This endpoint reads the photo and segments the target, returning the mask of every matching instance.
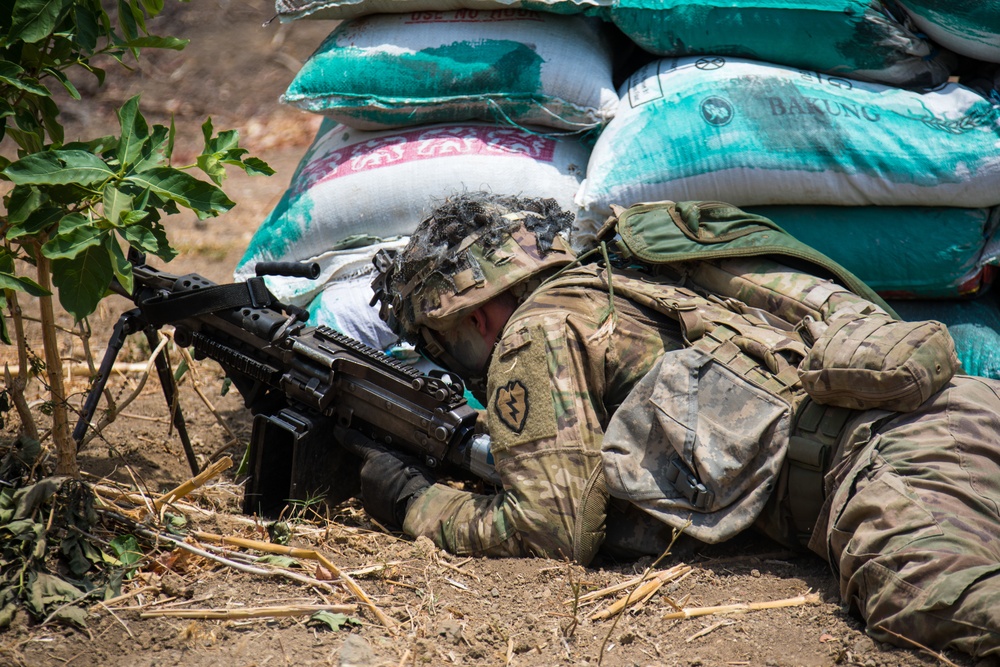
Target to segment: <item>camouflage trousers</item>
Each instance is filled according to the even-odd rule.
[[[933,649],[953,648],[980,657],[990,656],[1000,662],[1000,382],[957,375],[949,385],[914,412],[893,415],[850,432],[846,452],[828,476],[830,521],[817,527],[810,546],[826,555],[839,577],[842,598],[865,618],[871,637],[913,649],[912,640]]]

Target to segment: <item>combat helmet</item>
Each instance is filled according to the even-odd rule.
[[[576,260],[566,237],[575,218],[553,199],[508,196],[479,192],[461,194],[449,198],[418,225],[405,248],[393,256],[382,250],[375,259],[377,273],[372,285],[375,295],[371,303],[380,302],[380,317],[402,338],[414,344],[433,359],[440,350],[435,350],[433,331],[445,330],[497,295],[509,290],[520,296],[542,277]]]

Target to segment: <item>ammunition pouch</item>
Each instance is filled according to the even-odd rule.
[[[807,544],[825,500],[824,478],[846,424],[856,411],[835,406],[823,405],[807,399],[801,405],[796,415],[783,470],[787,487],[787,505],[793,531],[797,542],[802,545]]]

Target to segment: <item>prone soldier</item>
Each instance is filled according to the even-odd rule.
[[[1000,382],[962,375],[950,337],[940,323],[901,323],[881,300],[844,272],[821,275],[822,261],[788,240],[783,262],[747,251],[762,238],[782,240],[781,232],[728,205],[696,203],[641,205],[630,229],[621,228],[633,209],[617,212],[618,231],[639,252],[622,258],[611,246],[579,258],[564,239],[574,219],[553,201],[474,193],[450,198],[419,225],[407,247],[391,260],[382,257],[374,286],[384,320],[432,359],[463,377],[481,398],[501,489],[482,495],[441,484],[421,465],[364,439],[349,437],[363,457],[360,497],[374,518],[457,554],[566,557],[587,565],[599,551],[617,555],[660,554],[678,529],[691,538],[715,544],[754,526],[787,545],[810,549],[828,561],[839,580],[842,599],[864,618],[871,636],[891,643],[955,649],[989,659],[1000,659]],[[684,242],[698,239],[713,223],[754,222],[746,246],[725,245],[734,234],[717,234],[722,252],[653,266],[635,238],[652,219],[688,226]]]

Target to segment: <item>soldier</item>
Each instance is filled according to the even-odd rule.
[[[842,598],[864,617],[873,638],[906,646],[952,647],[980,657],[1000,658],[1000,383],[959,375],[951,339],[941,325],[901,323],[870,290],[862,297],[831,281],[761,258],[685,262],[645,268],[618,267],[606,247],[581,261],[564,240],[574,218],[551,201],[468,193],[448,200],[416,229],[409,244],[372,284],[389,325],[438,363],[462,376],[481,398],[501,487],[495,494],[476,494],[436,482],[430,471],[369,441],[354,447],[362,455],[361,494],[366,512],[412,536],[424,535],[454,554],[567,557],[587,565],[599,551],[618,555],[661,554],[676,529],[704,542],[720,542],[754,525],[785,544],[808,547],[827,560],[840,581]],[[723,205],[666,204],[652,211],[680,221],[743,212]]]

